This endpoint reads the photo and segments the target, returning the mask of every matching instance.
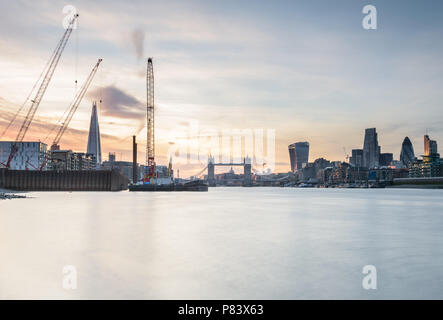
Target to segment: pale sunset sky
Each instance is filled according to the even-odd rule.
[[[74,97],[76,78],[79,88],[98,59],[104,59],[61,144],[62,148],[85,152],[92,101],[102,99],[99,117],[102,140],[103,159],[107,159],[108,152],[115,152],[118,160],[131,161],[131,136],[136,134],[139,144],[139,159],[143,160],[146,137],[145,121],[146,111],[146,57],[154,58],[156,123],[156,148],[157,164],[167,164],[167,150],[173,133],[185,132],[191,122],[197,121],[200,130],[255,129],[275,129],[276,172],[289,171],[288,144],[298,141],[310,141],[310,162],[321,156],[331,160],[345,160],[344,149],[362,148],[365,127],[377,127],[382,152],[392,152],[397,160],[404,136],[410,136],[417,156],[423,153],[423,133],[443,144],[443,64],[442,59],[443,1],[362,1],[358,0],[262,1],[208,1],[12,1],[0,0],[0,132],[24,101],[64,31],[62,23],[67,13],[61,12],[66,5],[73,5],[80,14],[78,28],[73,32],[25,140],[40,140],[50,144],[52,136],[45,140],[52,125],[59,119]],[[369,3],[377,8],[377,30],[364,30],[362,8]],[[2,140],[14,140],[21,121],[21,117]],[[178,166],[184,175],[199,171],[197,166]]]

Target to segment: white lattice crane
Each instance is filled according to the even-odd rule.
[[[51,146],[51,150],[59,150],[59,143],[62,137],[69,125],[73,117],[89,87],[97,71],[99,66],[103,59],[98,59],[97,63],[96,63],[85,82],[75,97],[69,108],[69,111],[65,119],[59,128]],[[47,156],[41,165],[40,170],[43,170],[47,163]]]
[[[18,143],[22,142],[33,120],[37,110],[49,84],[51,79],[60,59],[62,53],[72,32],[74,24],[78,17],[77,13],[71,20],[61,39],[55,49],[47,65],[47,69],[42,81],[34,97],[31,101],[31,105],[17,135],[15,140],[11,148],[11,152],[5,167],[9,168],[12,160],[18,151]]]

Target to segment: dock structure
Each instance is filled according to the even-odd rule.
[[[39,171],[17,170],[0,169],[0,188],[19,191],[119,191],[128,189],[128,179],[116,170],[99,170],[77,171]]]
[[[433,189],[443,189],[443,177],[425,177],[421,178],[394,178],[392,184],[388,185],[388,187],[393,188],[410,188]]]

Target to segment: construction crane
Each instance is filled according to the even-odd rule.
[[[343,149],[345,156],[346,162],[349,162],[350,157],[348,153],[347,152],[345,147],[343,147]]]
[[[75,97],[69,108],[69,111],[64,121],[60,127],[55,137],[51,146],[51,150],[59,150],[59,143],[62,137],[69,125],[85,94],[97,71],[99,66],[103,59],[98,59],[98,60],[82,87]],[[46,166],[48,159],[46,156],[40,168],[40,172]]]
[[[28,161],[27,159],[26,164],[25,170],[28,171],[29,170],[27,165],[29,165],[35,169],[36,170],[38,170],[38,168],[36,168],[33,164],[29,162],[29,159]]]
[[[150,181],[154,179],[155,175],[155,151],[154,128],[154,80],[153,65],[152,58],[148,58],[147,63],[147,79],[146,77],[147,85],[147,134],[146,157],[146,162],[147,172],[144,181]]]
[[[72,118],[75,113],[85,94],[97,71],[99,66],[103,59],[98,59],[97,63],[96,63],[81,89],[77,94],[73,102],[72,102],[65,120],[60,127],[55,137],[51,146],[51,149],[57,148],[60,141],[64,133],[71,122]]]
[[[33,120],[37,110],[49,84],[51,79],[60,59],[62,53],[72,32],[74,24],[79,15],[77,13],[71,20],[61,39],[57,45],[51,58],[48,64],[47,70],[39,87],[35,95],[34,99],[31,100],[31,105],[18,133],[14,142],[11,147],[11,152],[5,167],[9,168],[12,160],[18,151],[18,143],[22,142]]]

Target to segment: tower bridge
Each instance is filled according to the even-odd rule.
[[[218,166],[231,166],[229,167],[238,166],[243,166],[244,170],[243,186],[251,186],[252,184],[252,167],[250,158],[245,158],[244,157],[243,162],[236,163],[236,162],[225,163],[215,162],[213,157],[209,157],[208,160],[208,164],[207,168],[208,172],[208,182],[209,186],[216,186],[215,171],[215,167]]]

